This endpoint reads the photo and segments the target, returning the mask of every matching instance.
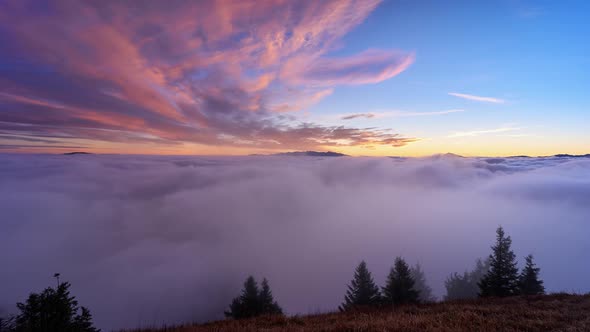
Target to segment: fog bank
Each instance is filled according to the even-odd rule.
[[[276,299],[289,314],[334,310],[343,299],[345,289],[359,260],[365,259],[377,282],[382,283],[395,257],[402,254],[410,264],[420,262],[437,297],[444,294],[443,281],[448,274],[471,268],[476,258],[488,256],[498,224],[510,235],[520,264],[528,253],[534,254],[548,291],[590,292],[590,266],[586,263],[590,245],[590,158],[465,158],[449,156],[410,159],[388,158],[330,158],[274,156],[231,157],[179,157],[95,155],[0,155],[0,278],[1,290],[0,311],[14,312],[16,301],[24,301],[29,293],[54,284],[53,273],[58,272],[73,284],[72,293],[93,313],[97,327],[108,329],[223,318],[223,311],[240,289],[245,276],[268,277]]]

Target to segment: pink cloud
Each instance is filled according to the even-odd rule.
[[[5,2],[0,5],[0,33],[12,41],[10,57],[27,62],[27,69],[13,68],[0,78],[0,87],[5,94],[0,99],[0,107],[8,111],[0,113],[0,134],[26,128],[26,134],[32,136],[53,136],[113,141],[151,140],[165,144],[192,142],[204,144],[228,144],[227,137],[235,137],[233,145],[250,144],[281,148],[311,148],[323,145],[362,145],[368,142],[397,145],[412,141],[377,129],[332,128],[286,121],[275,113],[302,110],[331,94],[338,85],[377,83],[395,76],[412,64],[415,55],[406,51],[370,50],[345,58],[330,57],[342,37],[367,18],[380,2],[375,0],[361,0],[308,2],[278,1],[179,1],[172,5],[166,2],[91,2],[55,1],[47,8],[35,8],[35,2]]]
[[[342,58],[321,58],[310,61],[304,61],[289,63],[283,73],[283,77],[298,83],[304,84],[325,85],[333,86],[343,84],[365,84],[378,83],[391,78],[406,70],[414,61],[415,57],[413,53],[371,50],[350,57]]]

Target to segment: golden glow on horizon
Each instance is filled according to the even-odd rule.
[[[536,156],[554,155],[559,153],[580,154],[589,153],[588,148],[581,138],[574,144],[568,139],[554,140],[540,144],[541,139],[535,136],[519,137],[498,137],[480,136],[475,137],[424,139],[416,142],[410,143],[403,147],[377,146],[371,148],[359,146],[346,147],[326,146],[315,150],[322,151],[332,151],[354,156],[392,156],[421,157],[444,153],[452,153],[467,156],[485,156],[496,157],[521,155]],[[192,143],[186,143],[170,145],[160,145],[149,143],[133,143],[101,142],[79,139],[68,142],[72,147],[58,147],[54,148],[42,147],[36,147],[31,143],[31,148],[23,149],[4,149],[3,152],[18,153],[62,153],[76,151],[82,151],[101,154],[131,154],[154,155],[235,155],[270,154],[282,152],[301,151],[294,149],[277,149],[259,148],[244,146],[214,146]]]

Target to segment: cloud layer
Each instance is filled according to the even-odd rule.
[[[0,43],[4,46],[0,61],[0,133],[26,146],[31,138],[46,139],[45,146],[64,145],[78,139],[86,139],[92,147],[104,142],[165,145],[178,148],[187,143],[258,148],[305,149],[326,146],[377,144],[400,146],[410,141],[388,131],[365,128],[329,127],[297,121],[294,117],[276,113],[303,109],[332,93],[335,86],[342,85],[377,83],[395,76],[413,63],[413,53],[396,50],[369,50],[345,57],[331,55],[341,44],[340,39],[366,19],[380,2],[372,0],[323,1],[319,2],[267,1],[187,1],[130,3],[109,1],[83,2],[63,0],[44,5],[27,1],[5,1],[0,4]]]
[[[496,227],[502,224],[513,239],[520,262],[525,254],[534,253],[549,291],[590,291],[590,269],[587,264],[590,205],[590,160],[583,158],[465,158],[446,156],[416,159],[371,158],[251,157],[168,157],[12,155],[0,155],[0,256],[2,295],[0,309],[10,311],[31,292],[53,284],[51,277],[56,271],[73,283],[73,290],[82,304],[90,307],[99,326],[104,329],[221,318],[224,310],[248,274],[269,278],[277,299],[290,314],[334,310],[341,300],[356,263],[365,258],[378,282],[382,282],[395,257],[402,254],[410,263],[421,262],[432,287],[439,296],[443,294],[443,280],[449,273],[470,268],[476,258],[488,255]]]

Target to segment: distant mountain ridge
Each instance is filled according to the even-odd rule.
[[[92,154],[92,153],[80,151],[76,151],[72,152],[68,152],[63,154],[64,155],[87,155]]]
[[[291,152],[282,152],[269,155],[274,156],[299,156],[322,157],[342,157],[350,155],[331,151],[295,151]],[[556,155],[544,156],[535,156],[519,155],[504,157],[495,157],[491,159],[512,158],[590,158],[590,154],[582,154],[578,155],[572,154],[554,154]],[[440,154],[435,154],[428,157],[430,158],[469,158],[464,156],[452,153],[442,153]],[[63,153],[63,155],[92,155],[93,153],[82,151],[75,151]],[[400,159],[406,159],[409,157],[393,156],[388,156],[389,158]],[[252,154],[248,156],[264,156],[264,154]],[[477,158],[489,158],[487,157],[474,157]]]
[[[555,154],[557,155],[543,156],[534,156],[520,155],[504,157],[493,157],[493,159],[510,158],[590,158],[590,154],[577,155],[569,154]],[[434,158],[469,158],[464,156],[452,153],[445,153],[443,154],[435,154],[429,157]],[[476,158],[489,158],[487,157],[473,157]]]
[[[329,151],[325,152],[315,151],[298,151],[294,152],[286,152],[273,154],[273,155],[278,156],[303,156],[322,157],[339,157],[348,156],[348,155],[340,153]]]
[[[579,155],[563,154],[557,154],[552,157],[567,158],[590,158],[590,154]]]
[[[534,157],[523,155],[514,156],[506,157],[507,158],[590,158],[590,154],[577,155],[567,154],[555,154],[557,155],[543,156],[538,156]]]

